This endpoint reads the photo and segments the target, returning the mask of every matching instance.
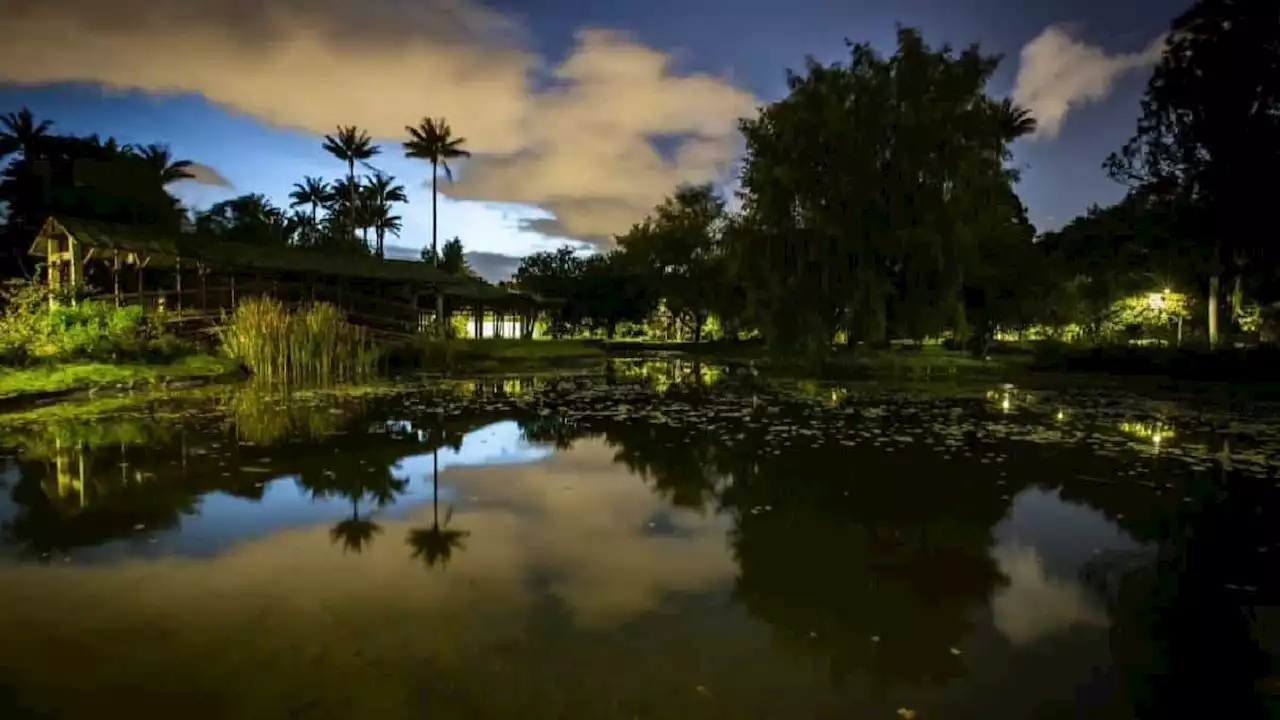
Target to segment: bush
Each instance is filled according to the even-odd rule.
[[[364,329],[348,323],[337,308],[327,303],[316,303],[294,313],[274,298],[256,297],[243,300],[230,315],[225,316],[218,332],[224,353],[243,364],[251,374],[269,383],[299,384],[341,382],[363,378],[374,370],[377,357],[373,343]]]
[[[34,360],[133,360],[182,354],[191,348],[164,331],[163,323],[152,322],[138,306],[117,307],[105,302],[52,297],[47,288],[35,281],[7,281],[0,289],[0,304],[4,305],[0,319],[0,360],[8,364],[20,364]]]

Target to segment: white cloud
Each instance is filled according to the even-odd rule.
[[[228,189],[232,189],[232,185],[219,171],[212,167],[198,162],[194,162],[186,169],[191,177],[177,182],[188,182],[196,184],[223,188]]]
[[[737,150],[736,119],[749,114],[757,101],[749,94],[713,76],[669,74],[667,55],[605,30],[582,30],[572,51],[557,67],[525,48],[523,30],[508,18],[463,0],[373,0],[364,4],[325,0],[283,0],[266,6],[252,0],[63,0],[39,3],[0,0],[0,81],[33,84],[69,81],[97,82],[107,87],[169,93],[197,93],[216,103],[278,125],[322,133],[339,124],[357,124],[383,140],[399,140],[405,126],[426,115],[447,117],[475,155],[448,193],[460,197],[537,204],[557,214],[553,224],[540,223],[541,230],[574,237],[600,239],[625,230],[679,183],[718,180]],[[656,135],[685,137],[671,159],[659,156],[647,140]]]
[[[1153,65],[1158,61],[1164,46],[1164,35],[1157,37],[1142,52],[1109,54],[1103,49],[1073,37],[1069,29],[1063,26],[1050,26],[1023,47],[1013,93],[1014,101],[1028,109],[1038,122],[1036,136],[1052,138],[1057,135],[1070,111],[1081,105],[1102,100],[1110,94],[1117,80],[1126,73]]]

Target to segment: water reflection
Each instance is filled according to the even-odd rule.
[[[21,703],[82,718],[127,699],[134,717],[563,717],[891,717],[901,707],[925,717],[1036,717],[1071,706],[1079,717],[1160,717],[1202,695],[1244,717],[1263,706],[1268,667],[1248,611],[1269,591],[1275,535],[1270,486],[1224,487],[1238,475],[1170,465],[1202,429],[1181,421],[1176,443],[1157,459],[1136,452],[1129,424],[1156,418],[1002,388],[993,397],[868,399],[865,388],[820,385],[711,391],[702,374],[677,374],[666,384],[622,378],[616,386],[579,379],[463,382],[394,396],[228,397],[179,417],[42,427],[8,439],[20,448],[2,514],[7,547],[51,565],[0,561],[0,584],[13,590],[0,617],[0,667],[11,669]]]

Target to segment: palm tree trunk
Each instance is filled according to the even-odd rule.
[[[438,231],[437,186],[438,168],[437,163],[433,160],[432,189],[432,253],[436,267],[440,268],[440,259],[437,245]],[[446,327],[444,315],[444,307],[442,289],[437,286],[435,298],[437,326],[439,339],[446,339]]]
[[[356,201],[356,190],[354,170],[354,158],[349,160],[349,178],[348,176],[349,185],[348,228],[348,232],[354,235],[355,225]]]

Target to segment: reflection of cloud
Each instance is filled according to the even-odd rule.
[[[581,29],[567,58],[544,58],[529,50],[525,30],[509,18],[469,0],[370,0],[366,4],[332,0],[169,0],[58,0],[54,2],[0,1],[0,82],[46,83],[83,81],[156,93],[198,93],[213,102],[278,125],[330,133],[336,124],[357,124],[381,139],[400,139],[404,127],[427,115],[447,117],[477,156],[460,167],[459,183],[445,188],[453,196],[539,205],[557,215],[544,227],[554,233],[604,242],[636,221],[678,183],[716,180],[737,151],[736,119],[753,111],[752,95],[713,76],[674,74],[668,55],[607,30]],[[660,155],[649,140],[657,136],[681,138],[672,153]]]
[[[1072,37],[1067,28],[1051,25],[1023,47],[1013,93],[1014,101],[1029,110],[1038,123],[1036,135],[1051,138],[1057,135],[1069,111],[1079,105],[1102,100],[1110,94],[1116,81],[1127,72],[1152,65],[1159,60],[1164,44],[1164,36],[1156,37],[1142,52],[1109,54],[1103,49]]]
[[[14,627],[66,623],[66,613],[83,623],[145,623],[154,614],[158,633],[166,622],[181,624],[197,618],[215,623],[295,621],[328,607],[348,607],[356,615],[402,609],[426,614],[484,608],[506,613],[530,603],[528,580],[533,577],[552,578],[552,591],[582,623],[596,625],[619,622],[653,609],[669,593],[708,591],[731,579],[734,568],[725,546],[725,520],[676,515],[680,538],[647,534],[646,520],[664,506],[639,480],[612,462],[613,451],[599,442],[582,444],[539,465],[457,468],[441,479],[477,500],[479,507],[459,507],[450,525],[471,532],[466,548],[443,573],[429,573],[413,563],[403,539],[410,528],[430,523],[431,505],[420,506],[406,522],[381,520],[384,531],[360,557],[344,556],[329,544],[327,524],[290,530],[245,543],[213,559],[165,558],[127,561],[107,566],[44,568],[28,566],[0,567],[0,587],[25,589],[0,617],[0,636]],[[0,648],[0,667],[9,660]],[[55,609],[48,599],[60,599]]]
[[[1099,626],[1107,624],[1107,617],[1078,582],[1061,580],[1047,576],[1040,557],[1034,548],[1008,543],[999,546],[992,552],[1000,569],[1009,579],[1009,584],[997,592],[991,601],[996,628],[1015,645],[1027,644],[1080,624]]]

